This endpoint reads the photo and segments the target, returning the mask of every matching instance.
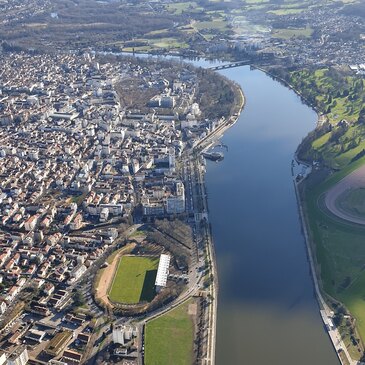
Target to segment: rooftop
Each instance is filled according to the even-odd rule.
[[[167,279],[169,272],[170,256],[166,254],[161,254],[157,273],[155,283],[156,286],[162,286],[162,287],[166,286]]]

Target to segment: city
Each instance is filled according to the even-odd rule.
[[[194,165],[188,156],[198,145],[200,149],[211,140],[211,135],[225,125],[224,116],[214,121],[203,119],[197,100],[199,81],[194,68],[167,63],[163,69],[156,61],[143,62],[133,59],[115,62],[93,55],[53,55],[29,56],[25,54],[3,56],[1,103],[1,218],[1,285],[2,289],[1,314],[2,335],[1,348],[15,361],[34,363],[92,363],[106,344],[120,344],[112,349],[115,358],[141,359],[144,349],[142,334],[146,319],[128,324],[133,316],[148,313],[153,318],[194,296],[195,307],[200,309],[203,323],[211,321],[210,308],[213,304],[212,283],[206,279],[212,271],[209,245],[202,225],[205,210],[192,180],[201,179],[200,164]],[[175,265],[157,271],[156,294],[132,304],[118,304],[118,295],[113,299],[113,288],[106,290],[107,299],[100,294],[99,284],[92,284],[92,278],[99,269],[103,271],[104,261],[113,250],[120,247],[143,257],[173,257]],[[173,218],[172,227],[158,224],[154,229],[151,223],[156,218]],[[197,350],[197,356],[206,356],[210,346],[202,343]],[[129,107],[127,98],[137,93],[140,99]],[[122,319],[121,324],[110,330],[110,319]],[[128,230],[132,209],[136,224]],[[175,219],[181,215],[191,223],[186,225]],[[108,312],[107,322],[99,321]],[[188,160],[182,164],[183,154]],[[121,96],[116,92],[122,88]]]
[[[362,1],[354,0],[282,0],[183,1],[12,0],[0,2],[0,312],[0,364],[38,364],[211,365],[227,363],[276,364],[361,365],[365,363],[364,246],[365,188],[363,176],[365,157],[365,9]]]

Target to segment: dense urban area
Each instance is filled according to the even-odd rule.
[[[365,306],[358,304],[363,298],[365,248],[358,246],[364,237],[365,195],[359,186],[341,190],[336,184],[363,165],[365,156],[365,8],[360,1],[280,1],[258,0],[216,1],[207,0],[177,1],[10,0],[0,2],[0,242],[0,364],[148,364],[214,364],[218,281],[208,211],[205,178],[206,159],[220,161],[224,156],[209,149],[219,144],[222,133],[237,121],[245,102],[241,88],[211,69],[197,68],[175,59],[134,56],[140,54],[198,57],[227,61],[215,69],[248,65],[264,71],[271,77],[294,90],[318,115],[317,128],[302,141],[296,152],[297,161],[307,166],[309,173],[296,175],[295,181],[303,226],[318,282],[318,294],[322,317],[342,364],[357,364],[364,360]],[[333,199],[322,197],[333,188]],[[350,243],[346,254],[342,248],[342,242]]]
[[[138,361],[144,356],[143,330],[146,317],[152,318],[186,301],[194,323],[186,337],[198,335],[193,355],[197,359],[210,357],[204,338],[211,327],[204,324],[198,331],[199,322],[211,321],[212,291],[212,254],[207,246],[205,214],[206,208],[201,200],[202,168],[192,157],[193,152],[229,121],[225,115],[212,119],[204,117],[212,112],[211,101],[219,103],[221,112],[229,117],[238,101],[239,90],[211,71],[203,71],[179,63],[81,54],[28,55],[24,53],[2,55],[1,120],[1,317],[3,358],[10,363],[18,361],[33,363],[94,363],[104,359]],[[181,355],[191,357],[190,344]],[[221,84],[220,91],[213,91],[214,81]],[[122,263],[127,272],[120,271],[119,261],[124,256]],[[132,320],[137,316],[143,316],[143,320]],[[134,274],[141,276],[139,280],[133,279]]]

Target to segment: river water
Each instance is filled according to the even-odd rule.
[[[293,154],[302,138],[315,127],[316,114],[302,103],[297,95],[258,70],[251,71],[249,67],[239,67],[220,72],[241,85],[246,97],[246,106],[237,123],[225,133],[221,141],[229,147],[221,163],[208,162],[206,180],[210,218],[217,257],[219,284],[216,365],[236,364],[265,365],[326,365],[339,364],[336,354],[322,324],[316,300],[299,219],[291,171]]]
[[[339,365],[338,359],[323,325],[316,299],[299,218],[291,170],[291,163],[295,151],[300,142],[315,126],[317,116],[311,109],[304,105],[295,93],[258,70],[251,71],[249,65],[220,71],[225,76],[241,86],[246,98],[246,105],[237,123],[227,131],[221,140],[228,148],[224,160],[218,163],[207,162],[206,185],[208,194],[209,216],[212,228],[218,266],[219,294],[216,351],[216,365]],[[206,67],[222,64],[203,60],[189,61],[196,66]],[[145,54],[137,57],[151,57]]]

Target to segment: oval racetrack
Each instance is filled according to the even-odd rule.
[[[358,224],[365,225],[365,219],[355,215],[351,215],[350,213],[340,209],[336,204],[336,200],[344,193],[349,190],[354,189],[365,187],[365,164],[350,174],[345,177],[341,180],[326,193],[325,200],[325,204],[329,211],[338,217],[351,222]]]

